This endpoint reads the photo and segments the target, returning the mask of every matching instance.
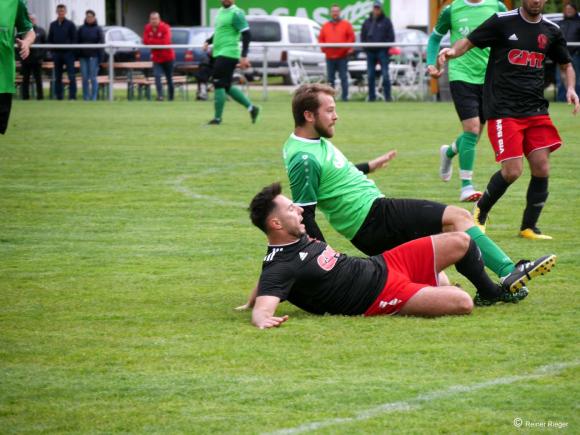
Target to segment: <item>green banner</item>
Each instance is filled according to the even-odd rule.
[[[298,16],[311,19],[322,25],[322,24],[330,19],[330,9],[333,4],[339,5],[342,11],[341,16],[351,22],[356,30],[360,29],[364,21],[372,11],[374,0],[332,0],[328,1],[315,0],[311,1],[297,0],[240,0],[235,3],[239,7],[248,15]],[[206,0],[205,22],[209,25],[213,26],[216,14],[221,5],[220,0]],[[390,0],[384,0],[383,4],[385,15],[390,16]]]

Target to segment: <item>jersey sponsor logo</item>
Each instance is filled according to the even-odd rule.
[[[544,50],[547,47],[548,43],[548,37],[544,34],[539,34],[537,38],[538,46],[540,50]]]
[[[527,50],[513,49],[508,52],[508,59],[510,63],[514,65],[525,66],[529,66],[533,68],[541,69],[543,66],[543,61],[545,57],[544,53],[532,52]]]
[[[470,30],[469,26],[463,26],[459,28],[459,31],[463,37],[466,37],[471,33]]]
[[[300,251],[299,256],[302,262],[303,260],[304,262],[304,260],[308,255],[309,254],[305,252],[301,252]]]
[[[517,41],[519,40],[516,34],[515,33],[511,35],[508,39],[509,40],[513,41]]]
[[[325,250],[318,256],[317,261],[318,264],[323,270],[328,271],[332,270],[336,264],[340,254],[335,251],[328,245]]]

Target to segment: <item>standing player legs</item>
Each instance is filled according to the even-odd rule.
[[[523,216],[520,236],[525,237],[524,231],[528,236],[539,239],[551,239],[551,236],[542,235],[537,228],[537,223],[541,213],[549,194],[548,189],[549,167],[549,158],[550,150],[547,148],[532,151],[528,156],[528,161],[531,171],[531,177],[526,196],[527,202]],[[534,235],[528,233],[533,232]]]
[[[12,94],[8,93],[0,93],[0,134],[5,134],[8,124],[10,114],[11,110],[12,100]]]

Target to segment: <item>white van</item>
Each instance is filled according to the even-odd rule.
[[[263,67],[263,47],[258,47],[258,43],[267,43],[274,46],[268,46],[268,75],[283,76],[285,84],[297,84],[290,72],[288,64],[288,57],[299,58],[308,74],[317,75],[323,75],[325,71],[325,56],[318,47],[300,47],[292,48],[291,45],[297,43],[317,43],[321,26],[314,21],[307,18],[284,16],[250,15],[245,16],[250,26],[251,42],[248,56],[254,73],[261,75]]]

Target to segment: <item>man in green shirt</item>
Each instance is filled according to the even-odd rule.
[[[492,300],[476,295],[475,304],[480,305],[489,305],[499,302],[516,302],[526,297],[528,293],[525,284],[533,277],[549,271],[555,263],[556,255],[546,255],[535,261],[521,261],[517,265],[487,236],[474,223],[471,215],[467,210],[426,200],[385,198],[374,182],[350,162],[328,139],[334,136],[334,125],[338,119],[334,98],[334,90],[329,86],[309,83],[298,88],[293,96],[292,109],[296,128],[284,145],[283,157],[289,180],[294,203],[303,208],[303,222],[309,235],[324,242],[323,236],[315,220],[315,210],[318,205],[333,228],[350,240],[353,245],[369,256],[376,255],[409,241],[422,237],[449,231],[464,231],[474,240],[482,254],[485,265],[496,273],[506,292]]]
[[[209,125],[219,125],[222,121],[222,116],[226,100],[226,93],[249,111],[252,123],[256,122],[259,114],[260,108],[252,104],[248,97],[238,88],[232,85],[233,74],[238,63],[243,70],[250,66],[247,56],[250,40],[249,26],[246,20],[244,12],[234,4],[234,0],[221,0],[222,7],[220,8],[216,17],[214,34],[205,42],[204,50],[208,50],[209,44],[213,43],[212,56],[214,60],[213,71],[213,81],[215,92],[215,109],[214,118],[209,121]],[[239,46],[240,34],[242,39],[242,50]]]
[[[451,179],[452,171],[452,158],[459,153],[459,163],[461,184],[460,201],[465,202],[475,202],[483,195],[480,191],[475,190],[472,184],[472,177],[475,158],[475,149],[484,125],[482,106],[483,86],[489,54],[489,48],[483,49],[478,48],[470,51],[467,55],[449,62],[449,79],[451,95],[458,115],[462,124],[463,131],[451,145],[443,145],[440,149],[440,175],[443,181],[447,182]],[[441,40],[447,32],[451,32],[451,44],[467,36],[470,32],[495,13],[508,10],[504,4],[497,0],[455,0],[443,9],[428,42],[427,53],[428,71],[433,78],[437,78],[444,72],[439,69],[436,62]]]
[[[3,0],[0,3],[0,135],[6,132],[11,109],[12,96],[15,92],[15,65],[14,48],[15,28],[19,36],[25,34],[23,38],[17,38],[16,42],[19,49],[20,58],[25,59],[29,56],[30,50],[30,45],[35,41],[35,35],[32,24],[29,19],[28,12],[25,3],[21,0]]]

